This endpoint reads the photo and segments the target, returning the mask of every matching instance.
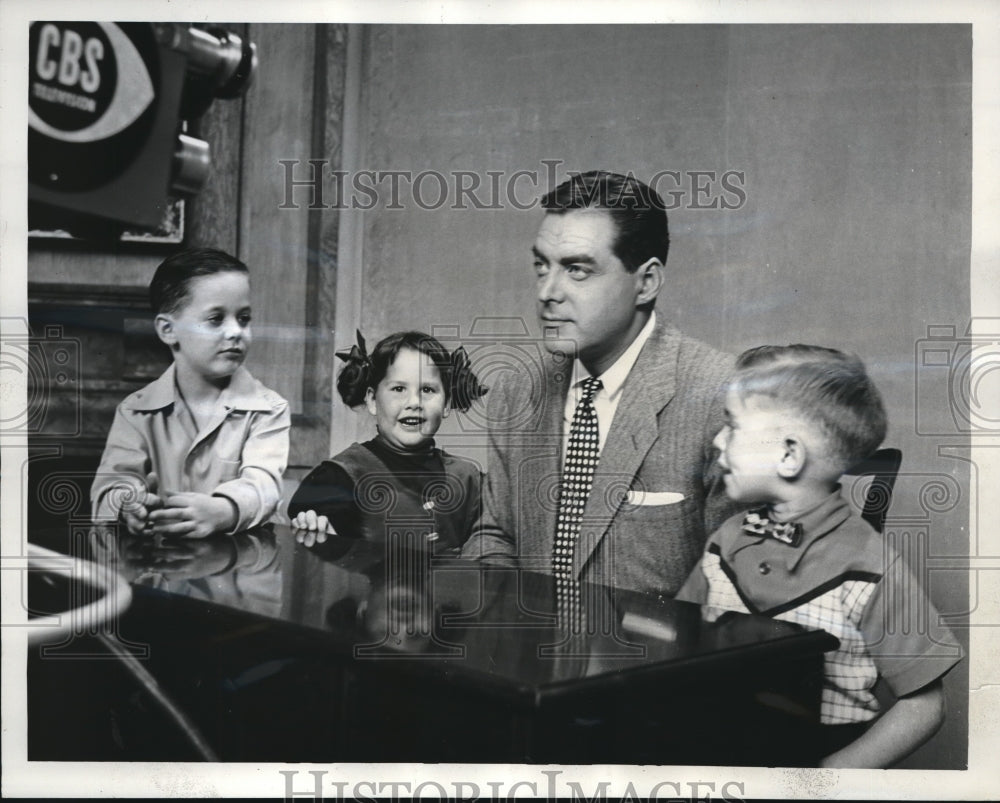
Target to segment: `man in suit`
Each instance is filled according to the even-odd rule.
[[[654,190],[630,176],[595,171],[572,177],[541,200],[546,213],[533,246],[538,315],[543,334],[539,372],[508,373],[487,395],[490,430],[483,515],[462,556],[614,586],[672,597],[700,557],[707,535],[733,511],[724,492],[711,441],[723,423],[722,396],[733,358],[678,332],[658,319],[653,308],[662,286],[669,242],[665,205]],[[599,458],[567,546],[561,499],[566,482],[564,459],[575,441],[571,431],[588,377],[602,380],[590,403],[596,415]]]

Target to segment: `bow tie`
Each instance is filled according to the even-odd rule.
[[[758,537],[769,537],[793,547],[797,547],[802,539],[802,524],[795,522],[775,522],[769,516],[769,508],[765,506],[748,512],[744,518],[741,527],[744,533]]]

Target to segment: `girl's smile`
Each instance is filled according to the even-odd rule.
[[[415,349],[402,348],[375,390],[368,389],[366,405],[370,414],[375,416],[378,432],[390,445],[403,450],[421,450],[430,443],[449,411],[445,392],[439,370],[430,357]]]

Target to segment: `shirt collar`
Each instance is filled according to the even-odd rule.
[[[737,520],[737,525],[722,538],[720,545],[724,558],[731,562],[737,554],[745,549],[764,550],[769,560],[780,560],[790,572],[794,571],[808,550],[828,534],[845,522],[850,517],[850,509],[847,502],[842,498],[839,485],[836,490],[813,507],[795,516],[794,520],[802,525],[802,540],[796,548],[762,535],[756,539],[742,531]]]
[[[175,366],[173,362],[158,378],[130,396],[124,403],[127,408],[138,411],[155,411],[173,405],[175,401]]]
[[[602,392],[606,394],[608,398],[614,400],[619,396],[628,377],[643,347],[653,331],[656,321],[656,315],[654,310],[649,319],[629,346],[609,368],[598,377],[602,383]],[[577,358],[574,363],[572,387],[576,388],[591,375]]]
[[[422,448],[418,450],[409,450],[399,448],[391,444],[385,439],[380,432],[369,443],[377,449],[383,450],[385,452],[405,459],[414,460],[424,460],[434,455],[436,451],[435,441],[432,439]]]
[[[841,525],[851,515],[848,504],[841,495],[841,489],[838,484],[836,490],[813,507],[796,516],[794,520],[801,524],[803,535],[802,541],[797,548],[787,548],[787,552],[784,556],[786,565],[789,571],[793,571],[797,566],[808,549],[820,539]]]
[[[223,390],[219,401],[224,408],[251,411],[264,411],[272,409],[260,392],[259,384],[244,366],[240,366],[232,376],[229,386]],[[127,402],[128,408],[138,411],[153,411],[163,409],[174,404],[177,398],[175,363],[171,364],[161,376],[132,396]]]

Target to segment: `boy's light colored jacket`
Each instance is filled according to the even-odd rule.
[[[282,476],[288,461],[290,418],[288,404],[283,398],[260,383],[242,366],[237,369],[206,424],[195,432],[193,422],[176,395],[173,364],[156,380],[125,398],[118,407],[91,492],[92,509],[95,521],[117,520],[122,506],[136,499],[141,502],[146,490],[146,476],[155,471],[159,485],[151,490],[158,494],[189,491],[226,496],[237,506],[239,519],[233,531],[245,530],[267,521],[277,507],[282,491]]]

